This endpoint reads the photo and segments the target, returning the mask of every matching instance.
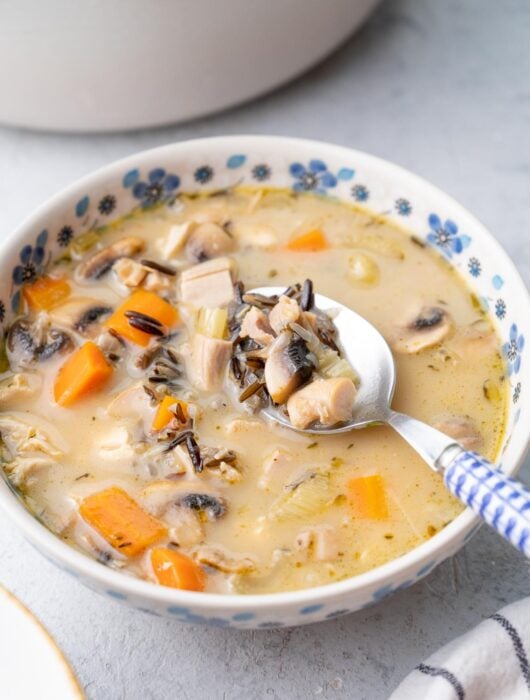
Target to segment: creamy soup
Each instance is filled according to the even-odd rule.
[[[180,196],[173,205],[141,212],[74,240],[66,255],[23,289],[23,308],[7,333],[4,372],[0,386],[0,427],[4,471],[37,517],[61,538],[105,565],[158,584],[191,590],[230,593],[264,593],[305,588],[352,577],[399,556],[433,536],[463,510],[419,456],[393,431],[383,425],[331,436],[298,433],[266,420],[260,408],[273,402],[299,427],[340,422],[355,413],[355,393],[362,379],[345,360],[331,319],[313,306],[313,293],[319,292],[352,308],[374,324],[392,346],[398,372],[394,408],[431,424],[494,461],[502,438],[506,407],[505,375],[499,341],[475,297],[448,264],[416,238],[374,215],[327,199],[279,191],[238,189],[209,196]],[[265,285],[284,286],[287,293],[272,301],[247,294],[247,290]]]

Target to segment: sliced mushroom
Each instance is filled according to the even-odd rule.
[[[206,222],[197,225],[188,236],[185,248],[186,255],[190,261],[199,263],[214,258],[225,255],[233,250],[234,246],[234,240],[224,227],[212,222]]]
[[[288,331],[283,331],[271,345],[265,365],[264,373],[267,389],[273,401],[278,404],[283,404],[291,394],[311,377],[315,367],[306,344],[301,338]]]
[[[243,338],[248,337],[257,342],[261,345],[266,346],[270,344],[274,339],[274,335],[267,315],[261,310],[256,307],[252,306],[248,312],[244,316],[239,335]]]
[[[460,445],[466,449],[475,450],[479,449],[483,443],[483,439],[481,435],[470,418],[461,416],[456,416],[437,420],[433,423],[433,427],[451,437],[455,439]]]
[[[3,409],[21,399],[26,399],[30,396],[34,395],[38,390],[42,381],[39,376],[35,374],[17,373],[5,379],[0,382],[0,405]]]
[[[237,574],[249,573],[255,570],[257,566],[255,559],[247,555],[241,555],[229,553],[221,547],[217,546],[204,545],[197,548],[194,552],[194,558],[199,562],[217,569],[225,573],[239,573]]]
[[[271,310],[269,316],[269,322],[273,330],[278,334],[292,323],[298,321],[300,317],[301,311],[298,303],[293,299],[282,294],[278,302]]]
[[[66,332],[52,327],[47,314],[39,314],[34,321],[24,318],[19,319],[13,323],[8,332],[6,346],[8,356],[12,367],[27,367],[37,362],[47,360],[57,353],[63,353],[72,349],[74,345],[72,339]]]
[[[223,516],[226,512],[226,502],[205,484],[173,481],[154,481],[142,490],[140,497],[141,502],[153,515],[160,516],[169,508],[174,505],[178,505],[203,514],[210,520],[214,520]]]
[[[84,279],[98,279],[111,269],[113,265],[119,258],[130,257],[141,252],[144,248],[145,244],[143,240],[133,236],[120,239],[92,255],[86,260],[79,264],[77,270],[77,274]]]
[[[106,316],[112,312],[112,307],[97,299],[82,297],[74,297],[49,312],[51,319],[56,323],[62,326],[71,328],[84,335],[91,335],[91,332],[97,330],[100,321]]]
[[[452,319],[447,311],[439,307],[424,306],[404,327],[400,329],[391,342],[392,348],[399,353],[414,354],[426,349],[430,348],[442,342],[448,335],[452,328]]]
[[[352,380],[347,377],[336,377],[327,379],[317,379],[293,394],[287,402],[287,409],[292,425],[298,428],[305,429],[317,421],[325,426],[331,426],[351,419],[355,400],[356,389]]]
[[[190,493],[183,498],[180,503],[188,508],[205,514],[209,520],[215,520],[221,517],[225,514],[227,509],[224,499],[205,493]]]

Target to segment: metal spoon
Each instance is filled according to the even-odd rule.
[[[295,428],[284,414],[270,406],[262,411],[271,419],[293,430],[304,433],[335,434],[383,423],[390,425],[411,445],[434,471],[441,473],[448,490],[528,557],[530,557],[530,490],[519,481],[509,478],[482,456],[464,449],[452,438],[422,422],[392,409],[391,404],[395,388],[395,366],[391,350],[382,335],[365,319],[345,306],[321,294],[315,294],[315,307],[331,313],[345,355],[360,379],[352,420],[337,427],[312,427],[308,429]],[[251,291],[268,296],[281,295],[284,289],[280,287],[261,287]]]

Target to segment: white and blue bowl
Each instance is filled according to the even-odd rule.
[[[530,305],[527,290],[509,257],[483,225],[454,200],[424,180],[392,164],[369,155],[335,145],[288,138],[251,136],[230,136],[177,143],[134,155],[89,175],[52,198],[14,232],[0,251],[0,321],[8,324],[18,306],[22,284],[40,274],[49,261],[60,255],[73,238],[135,210],[172,200],[179,192],[212,191],[237,184],[280,187],[302,192],[312,192],[361,205],[403,227],[433,247],[457,269],[488,312],[503,342],[510,394],[507,428],[502,448],[502,468],[508,475],[516,472],[526,452],[530,433],[530,352]],[[343,581],[301,591],[242,596],[180,591],[139,580],[108,568],[64,543],[33,517],[5,480],[0,478],[0,505],[37,549],[60,568],[98,592],[153,614],[170,616],[179,621],[242,628],[267,628],[304,624],[343,615],[371,605],[416,582],[465,544],[476,530],[480,521],[467,509],[434,537],[406,554],[371,571]]]

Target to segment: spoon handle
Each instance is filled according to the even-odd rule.
[[[444,482],[449,491],[478,515],[514,546],[530,558],[530,490],[520,482],[508,477],[486,459],[474,452],[466,451],[451,438],[428,425],[406,415],[393,411],[389,415],[387,421],[423,458],[429,466],[443,475]]]
[[[515,547],[530,558],[530,490],[519,481],[509,478],[481,456],[473,452],[460,450],[446,467],[443,474],[444,482],[450,492],[469,507]]]

